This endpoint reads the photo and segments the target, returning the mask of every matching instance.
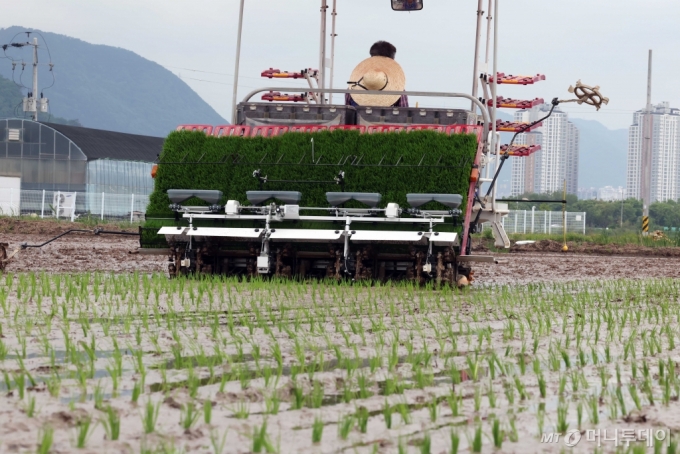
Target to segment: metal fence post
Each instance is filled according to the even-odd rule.
[[[524,216],[523,229],[523,233],[526,234],[526,229],[527,213],[525,209],[524,211]]]
[[[9,207],[10,216],[12,216],[14,215],[13,202],[13,188],[10,188]]]
[[[104,216],[104,212],[105,194],[106,193],[102,192],[101,205],[101,215],[100,217],[103,222]]]
[[[586,212],[583,212],[583,233],[585,236],[586,230]]]
[[[135,193],[131,194],[131,208],[130,219],[130,223],[134,222],[133,221],[134,205],[134,194]]]
[[[42,195],[41,212],[41,218],[44,218],[44,214],[45,196],[45,190],[42,190]]]
[[[76,203],[77,193],[78,192],[74,192],[73,201],[71,212],[71,222],[74,222],[75,218]]]
[[[57,191],[57,196],[56,213],[56,218],[59,219],[60,200],[60,191]]]
[[[552,211],[548,211],[548,234],[551,234],[552,224],[552,217],[551,215]]]

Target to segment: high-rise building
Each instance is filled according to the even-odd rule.
[[[680,196],[680,109],[670,108],[668,102],[664,102],[652,107],[652,134],[651,201],[677,200]],[[644,110],[639,110],[633,114],[633,123],[629,129],[629,139],[627,177],[627,197],[641,199],[640,183],[641,156],[643,137],[643,126]]]
[[[568,120],[568,114],[556,108],[551,117],[544,121],[541,127],[529,133],[521,134],[516,139],[515,144],[530,145],[534,144],[541,145],[541,150],[528,157],[512,157],[512,174],[511,185],[512,195],[519,195],[530,192],[539,193],[550,193],[562,190],[565,179],[567,184],[567,193],[576,195],[578,190],[579,131],[577,127]],[[552,106],[546,104],[529,109],[515,112],[514,121],[525,122],[532,122],[546,115]]]
[[[622,200],[626,198],[626,189],[622,187],[605,186],[597,190],[597,200],[608,201]]]

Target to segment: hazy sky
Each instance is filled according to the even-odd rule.
[[[644,106],[646,93],[647,50],[654,49],[653,102],[668,101],[674,106],[680,106],[680,86],[677,82],[680,35],[675,27],[680,21],[680,3],[676,0],[499,0],[499,70],[506,73],[523,74],[543,73],[547,81],[528,87],[501,86],[498,94],[517,98],[568,98],[567,87],[579,79],[590,85],[598,85],[611,102],[597,113],[592,108],[573,105],[563,106],[574,117],[597,120],[612,128],[626,128],[630,123],[633,111]],[[2,2],[0,28],[16,25],[69,35],[89,42],[126,48],[160,64],[179,75],[225,118],[231,119],[231,97],[239,0],[23,0],[19,2]],[[336,55],[336,87],[343,86],[356,63],[367,57],[370,44],[379,39],[389,40],[398,47],[397,59],[406,70],[408,90],[471,92],[476,0],[425,0],[425,8],[422,12],[404,13],[391,11],[388,0],[338,0]],[[246,0],[239,99],[253,88],[271,85],[271,81],[258,77],[261,71],[272,66],[286,71],[318,66],[319,0]],[[428,104],[435,106],[457,105],[449,101],[431,99]],[[276,85],[305,87],[301,82],[275,81]]]

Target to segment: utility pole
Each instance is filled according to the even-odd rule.
[[[645,112],[643,116],[643,120],[641,156],[640,194],[643,204],[642,230],[644,235],[648,232],[649,218],[649,207],[651,203],[652,194],[651,187],[653,146],[652,148],[653,124],[653,119],[651,99],[652,69],[652,51],[650,48],[648,59],[648,67],[647,96]]]
[[[624,203],[623,188],[620,188],[621,200],[621,210],[620,219],[620,223],[621,229],[623,226],[623,211]]]
[[[33,46],[33,63],[32,88],[24,87],[28,89],[27,96],[22,99],[23,111],[31,113],[32,119],[37,122],[39,112],[48,112],[48,98],[39,97],[38,78],[38,67],[39,63],[38,50],[38,40],[35,36],[32,42],[28,42],[16,43],[14,42],[0,46],[5,52],[9,47],[22,48],[26,46]],[[13,70],[17,63],[13,58],[12,60]],[[50,72],[52,69],[53,63],[49,62]],[[22,72],[25,64],[22,61]],[[30,37],[31,32],[25,32]]]
[[[38,93],[38,43],[37,38],[34,37],[33,44],[33,72],[32,101],[30,104],[33,114],[33,118],[37,123],[38,119],[37,99]]]

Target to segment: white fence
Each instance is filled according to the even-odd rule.
[[[149,195],[76,192],[60,191],[20,190],[9,188],[0,188],[0,215],[11,216],[26,216],[66,218],[72,221],[77,218],[90,216],[97,219],[136,222],[142,221],[149,201]]]
[[[503,226],[507,234],[520,233],[534,233],[559,234],[563,232],[563,215],[561,211],[512,210],[511,209],[508,216],[503,218]],[[566,212],[566,220],[567,232],[581,233],[585,234],[586,220],[586,212]]]
[[[142,221],[149,201],[149,195],[78,192],[19,190],[8,188],[0,188],[0,215],[49,217],[66,218],[72,220],[86,215],[103,220],[111,220],[135,222]],[[562,233],[563,226],[562,212],[552,211],[511,210],[508,216],[503,218],[503,227],[508,234],[517,233]],[[566,212],[567,232],[585,233],[586,219],[586,212]]]

